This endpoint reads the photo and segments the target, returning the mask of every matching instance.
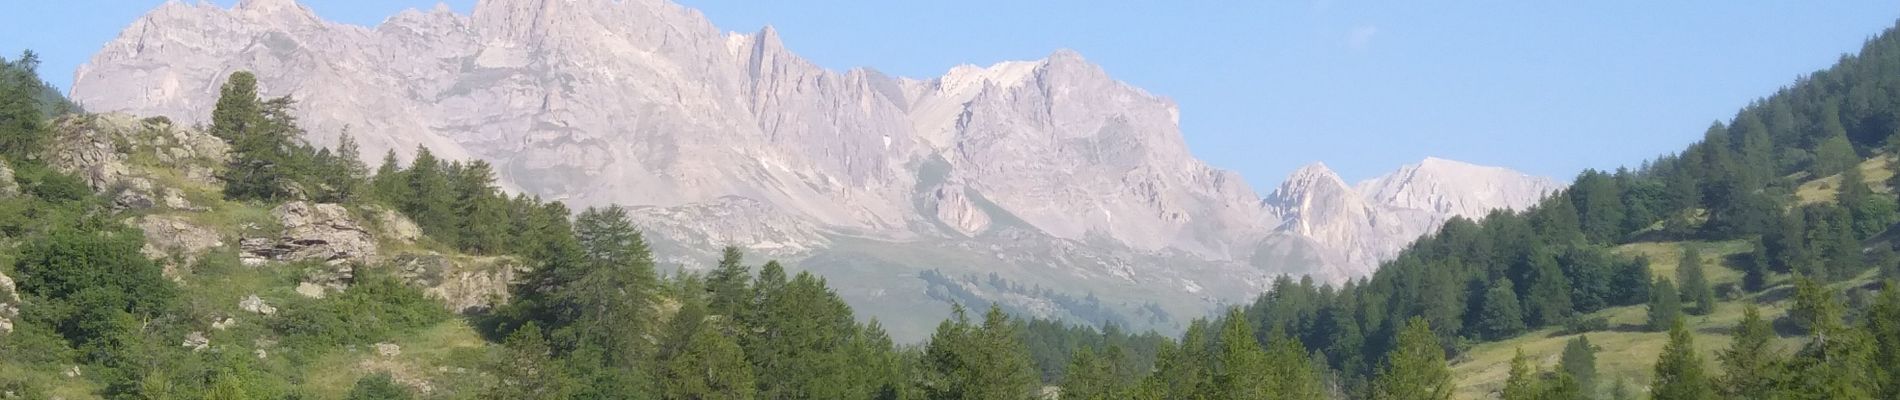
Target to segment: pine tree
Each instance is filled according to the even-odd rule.
[[[1445,353],[1428,323],[1422,318],[1414,317],[1404,325],[1397,338],[1397,342],[1388,359],[1373,383],[1372,400],[1445,400],[1451,398],[1453,391],[1453,383],[1451,373],[1445,359]]]
[[[1651,286],[1651,300],[1648,306],[1647,314],[1648,326],[1652,331],[1661,331],[1666,329],[1682,316],[1681,310],[1680,297],[1673,283],[1665,279],[1657,278]]]
[[[1570,197],[1576,204],[1582,229],[1586,238],[1595,243],[1610,243],[1620,239],[1624,232],[1622,228],[1625,212],[1621,197],[1621,190],[1612,176],[1596,170],[1585,170],[1571,187]]]
[[[1570,297],[1570,289],[1567,277],[1563,275],[1557,261],[1547,250],[1536,250],[1531,261],[1528,285],[1525,295],[1527,326],[1546,326],[1558,324],[1568,320],[1574,312],[1574,307]]]
[[[1816,310],[1808,312],[1810,340],[1789,362],[1788,370],[1792,372],[1788,389],[1790,397],[1809,399],[1873,399],[1879,391],[1883,375],[1882,366],[1874,364],[1877,353],[1873,339],[1866,332],[1846,326],[1841,319],[1840,306],[1824,287],[1817,290],[1826,294],[1800,293],[1798,287],[1797,308],[1802,308],[1801,301],[1824,303],[1805,307]]]
[[[1543,397],[1542,388],[1538,381],[1538,372],[1529,357],[1525,355],[1522,349],[1518,348],[1511,362],[1509,373],[1506,383],[1499,393],[1499,399],[1504,400],[1539,400]]]
[[[228,142],[236,142],[261,123],[260,118],[262,113],[255,75],[247,71],[237,71],[230,74],[221,89],[220,96],[214,107],[211,120],[210,133]]]
[[[1037,380],[1035,370],[1013,325],[997,306],[992,305],[981,326],[972,326],[961,306],[953,306],[953,319],[942,322],[926,347],[924,357],[931,376],[927,378],[923,389],[930,399],[979,399],[1026,400],[1034,397]]]
[[[1487,339],[1496,340],[1507,338],[1522,332],[1526,328],[1517,296],[1509,279],[1498,279],[1493,282],[1491,287],[1485,291],[1480,310],[1478,326],[1481,334]]]
[[[1598,386],[1596,382],[1597,375],[1596,356],[1596,349],[1589,341],[1587,335],[1581,335],[1567,342],[1560,359],[1561,372],[1570,376],[1582,391],[1588,393],[1594,393]]]
[[[677,354],[670,355],[661,361],[660,372],[665,399],[730,400],[747,400],[755,398],[756,388],[752,368],[744,353],[735,341],[714,323],[692,324],[697,327]]]
[[[361,159],[360,148],[350,133],[346,131],[340,134],[336,155],[329,158],[323,176],[317,177],[323,182],[323,186],[327,189],[323,201],[335,203],[348,203],[358,201],[364,194],[366,181],[369,172]]]
[[[529,323],[512,333],[504,343],[504,347],[487,364],[485,368],[491,377],[477,398],[485,400],[548,399],[568,398],[572,389],[570,380],[565,370],[555,357],[537,324]]]
[[[453,214],[454,195],[449,175],[444,164],[439,160],[425,147],[418,146],[415,157],[406,173],[402,174],[407,180],[405,193],[408,197],[401,199],[399,206],[432,237],[454,244],[457,240],[454,229],[460,220]]]
[[[406,177],[401,176],[404,171],[400,165],[395,150],[388,150],[381,163],[371,178],[371,189],[374,193],[375,197],[387,204],[399,205],[409,197]]]
[[[0,67],[5,67],[0,73],[6,76],[0,76],[0,156],[12,160],[17,164],[37,156],[43,149],[50,136],[45,128],[44,119],[35,101],[37,84],[40,80],[37,74],[38,56],[28,50],[18,60],[7,62],[0,58]]]
[[[452,183],[454,188],[456,200],[453,206],[460,219],[458,229],[461,249],[482,254],[498,254],[506,249],[508,238],[505,223],[507,217],[505,207],[497,196],[496,179],[492,168],[486,161],[476,160],[466,165]]]
[[[1760,237],[1753,241],[1748,260],[1743,267],[1742,289],[1748,292],[1758,292],[1766,288],[1767,282],[1770,272],[1771,259],[1766,245]]]
[[[1864,269],[1863,249],[1852,228],[1854,221],[1850,213],[1839,207],[1822,207],[1814,210],[1825,218],[1820,221],[1813,221],[1813,230],[1810,234],[1810,243],[1823,248],[1825,257],[1822,270],[1816,271],[1810,277],[1831,281],[1836,281],[1852,278]]]
[[[293,139],[302,135],[291,114],[293,101],[288,98],[278,98],[261,102],[257,96],[255,77],[248,72],[240,71],[232,74],[227,80],[213,114],[212,134],[230,143],[231,153],[221,178],[224,182],[224,193],[227,198],[243,200],[278,200],[291,195],[290,187],[299,168],[293,155]]]
[[[1325,367],[1324,360],[1310,361],[1304,347],[1300,342],[1286,335],[1276,332],[1270,335],[1267,350],[1267,364],[1270,370],[1269,393],[1277,394],[1275,398],[1293,400],[1314,400],[1327,398],[1319,371]]]
[[[580,246],[582,261],[581,273],[572,284],[556,292],[554,298],[568,310],[573,310],[572,322],[561,326],[563,332],[573,332],[581,346],[599,350],[603,362],[610,367],[631,369],[651,351],[641,338],[650,334],[654,296],[657,285],[651,253],[645,241],[621,207],[588,208],[574,219],[574,235]]]
[[[1876,300],[1863,317],[1865,329],[1874,343],[1874,365],[1880,366],[1881,382],[1880,398],[1887,399],[1900,398],[1900,368],[1892,367],[1900,364],[1900,285],[1894,281],[1886,280]]]
[[[1795,282],[1794,306],[1788,310],[1788,316],[1795,326],[1803,332],[1811,334],[1820,332],[1819,328],[1831,321],[1839,321],[1843,312],[1839,303],[1835,298],[1833,292],[1824,285],[1805,276],[1796,275]]]
[[[1825,177],[1840,173],[1850,168],[1856,168],[1860,160],[1838,119],[1838,107],[1829,102],[1826,107],[1832,112],[1823,112],[1836,116],[1832,118],[1823,117],[1823,138],[1815,147],[1815,160],[1810,171],[1813,177]]]
[[[1737,400],[1761,398],[1771,391],[1778,380],[1780,361],[1773,348],[1774,333],[1769,323],[1762,319],[1756,307],[1751,304],[1745,308],[1743,320],[1737,326],[1730,347],[1720,352],[1717,357],[1724,375],[1716,380],[1716,389],[1724,398]]]
[[[1215,381],[1217,387],[1216,398],[1251,399],[1266,398],[1272,395],[1270,382],[1280,378],[1269,375],[1270,364],[1266,353],[1255,340],[1253,329],[1240,308],[1230,308],[1223,322],[1219,338],[1221,367]]]
[[[1208,368],[1214,358],[1208,351],[1207,320],[1197,319],[1191,322],[1183,335],[1179,347],[1165,341],[1158,351],[1153,371],[1137,389],[1137,398],[1148,399],[1182,399],[1211,398],[1212,376]]]
[[[1108,364],[1098,359],[1088,347],[1084,347],[1073,356],[1065,371],[1065,375],[1061,388],[1061,398],[1076,400],[1105,400],[1118,399],[1110,388],[1114,385]]]
[[[1683,300],[1691,303],[1687,310],[1690,314],[1699,315],[1707,315],[1714,312],[1715,304],[1714,294],[1705,277],[1703,265],[1699,249],[1695,246],[1684,246],[1683,253],[1677,269],[1677,281]]]
[[[1693,335],[1679,317],[1672,322],[1669,332],[1669,338],[1655,367],[1654,377],[1650,391],[1654,400],[1715,400],[1715,393],[1703,370],[1703,361],[1696,351],[1693,342]]]
[[[738,247],[728,246],[723,249],[721,258],[716,267],[707,277],[707,289],[710,293],[709,309],[716,315],[725,315],[729,317],[739,317],[748,307],[754,294],[748,290],[747,282],[751,277],[750,269],[743,264],[743,253]]]

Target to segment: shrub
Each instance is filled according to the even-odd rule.
[[[1574,317],[1565,322],[1564,327],[1558,333],[1558,335],[1568,335],[1598,331],[1602,331],[1609,330],[1610,324],[1607,318],[1603,317],[1586,318],[1582,317]]]
[[[396,333],[418,329],[446,320],[450,315],[438,301],[429,298],[422,292],[406,285],[395,278],[366,268],[359,268],[356,283],[341,293],[297,307],[288,307],[283,315],[268,322],[270,328],[284,336],[287,344],[305,348],[314,348],[350,344],[363,344],[384,339]]]

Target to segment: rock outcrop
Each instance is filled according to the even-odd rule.
[[[127,114],[110,113],[64,117],[54,122],[49,164],[58,170],[80,176],[93,190],[107,194],[119,208],[140,209],[169,204],[160,201],[165,195],[159,192],[161,178],[152,175],[151,171],[164,169],[178,171],[179,184],[216,185],[217,181],[212,171],[226,161],[228,147],[223,141],[206,133],[175,127],[163,119],[141,119]]]
[[[195,223],[184,217],[173,215],[146,215],[128,220],[127,224],[141,229],[145,233],[146,245],[140,250],[144,256],[163,262],[166,277],[177,281],[183,279],[178,268],[192,266],[203,256],[212,249],[224,246],[223,235],[215,230]]]
[[[365,265],[377,261],[377,244],[369,230],[356,221],[348,209],[336,204],[313,204],[296,200],[273,208],[272,214],[284,230],[275,238],[247,238],[239,241],[243,254],[241,258],[249,265],[256,265],[266,261],[315,261],[334,266],[350,263]]]
[[[509,291],[519,275],[526,272],[516,261],[503,257],[479,258],[453,258],[438,254],[405,254],[394,257],[390,263],[397,276],[412,285],[422,288],[425,294],[442,301],[450,312],[465,313],[491,309],[509,298]]]
[[[0,161],[0,199],[5,199],[15,197],[21,194],[19,187],[15,180],[13,171],[4,161]]]
[[[277,309],[267,303],[258,296],[253,294],[246,297],[239,302],[239,308],[244,311],[268,316],[276,313]]]
[[[13,280],[4,274],[0,274],[0,337],[9,334],[14,330],[12,319],[19,316],[19,307],[22,302]]]

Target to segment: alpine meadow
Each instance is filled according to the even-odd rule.
[[[607,399],[1212,400],[1216,399],[1537,400],[1900,399],[1900,22],[1833,61],[1683,138],[1694,143],[1624,168],[1582,170],[1570,182],[1434,157],[1352,184],[1326,164],[1307,164],[1261,196],[1240,173],[1210,166],[1183,136],[1183,104],[1108,76],[1112,63],[1057,49],[1042,59],[959,66],[936,78],[901,78],[867,68],[833,71],[787,48],[775,27],[748,34],[720,32],[700,10],[666,0],[487,0],[400,13],[373,27],[328,20],[294,0],[240,0],[233,6],[168,2],[145,14],[97,51],[62,89],[39,52],[0,58],[0,399]]]

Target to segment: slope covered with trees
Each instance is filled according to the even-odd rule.
[[[126,222],[140,212],[116,207],[81,178],[49,168],[50,116],[74,109],[46,92],[29,55],[7,63],[0,90],[0,149],[13,180],[0,202],[0,272],[18,282],[0,295],[6,334],[0,336],[0,398],[321,398],[1022,399],[1055,396],[1077,399],[1440,399],[1494,395],[1504,399],[1653,398],[1892,398],[1900,395],[1900,377],[1885,366],[1900,360],[1900,294],[1882,281],[1900,277],[1890,229],[1899,220],[1892,182],[1900,139],[1900,33],[1889,31],[1830,69],[1815,73],[1713,125],[1690,147],[1629,170],[1582,172],[1571,187],[1525,212],[1494,212],[1481,221],[1457,219],[1411,246],[1372,277],[1335,287],[1287,277],[1253,303],[1191,324],[1180,339],[1012,318],[994,305],[977,316],[959,306],[923,345],[894,344],[876,321],[860,321],[822,278],[772,262],[751,266],[737,250],[728,250],[707,273],[660,274],[645,238],[621,208],[569,209],[561,203],[502,192],[488,164],[438,159],[424,148],[406,165],[391,154],[372,172],[349,139],[333,150],[305,145],[289,98],[261,99],[249,73],[232,74],[206,130],[230,146],[207,211],[235,218],[291,200],[396,210],[421,226],[422,246],[458,255],[506,258],[524,266],[504,302],[458,318],[388,265],[357,265],[339,293],[290,302],[217,336],[224,345],[207,346],[198,328],[228,308],[221,287],[286,289],[297,282],[296,269],[246,268],[229,253],[195,260],[184,278],[168,279],[164,267],[141,252],[145,236]],[[391,341],[410,343],[440,374],[405,373],[358,354]],[[1599,354],[1653,345],[1639,375]],[[1555,364],[1533,355],[1539,343],[1555,343]],[[1476,374],[1496,370],[1496,384],[1462,385]]]

